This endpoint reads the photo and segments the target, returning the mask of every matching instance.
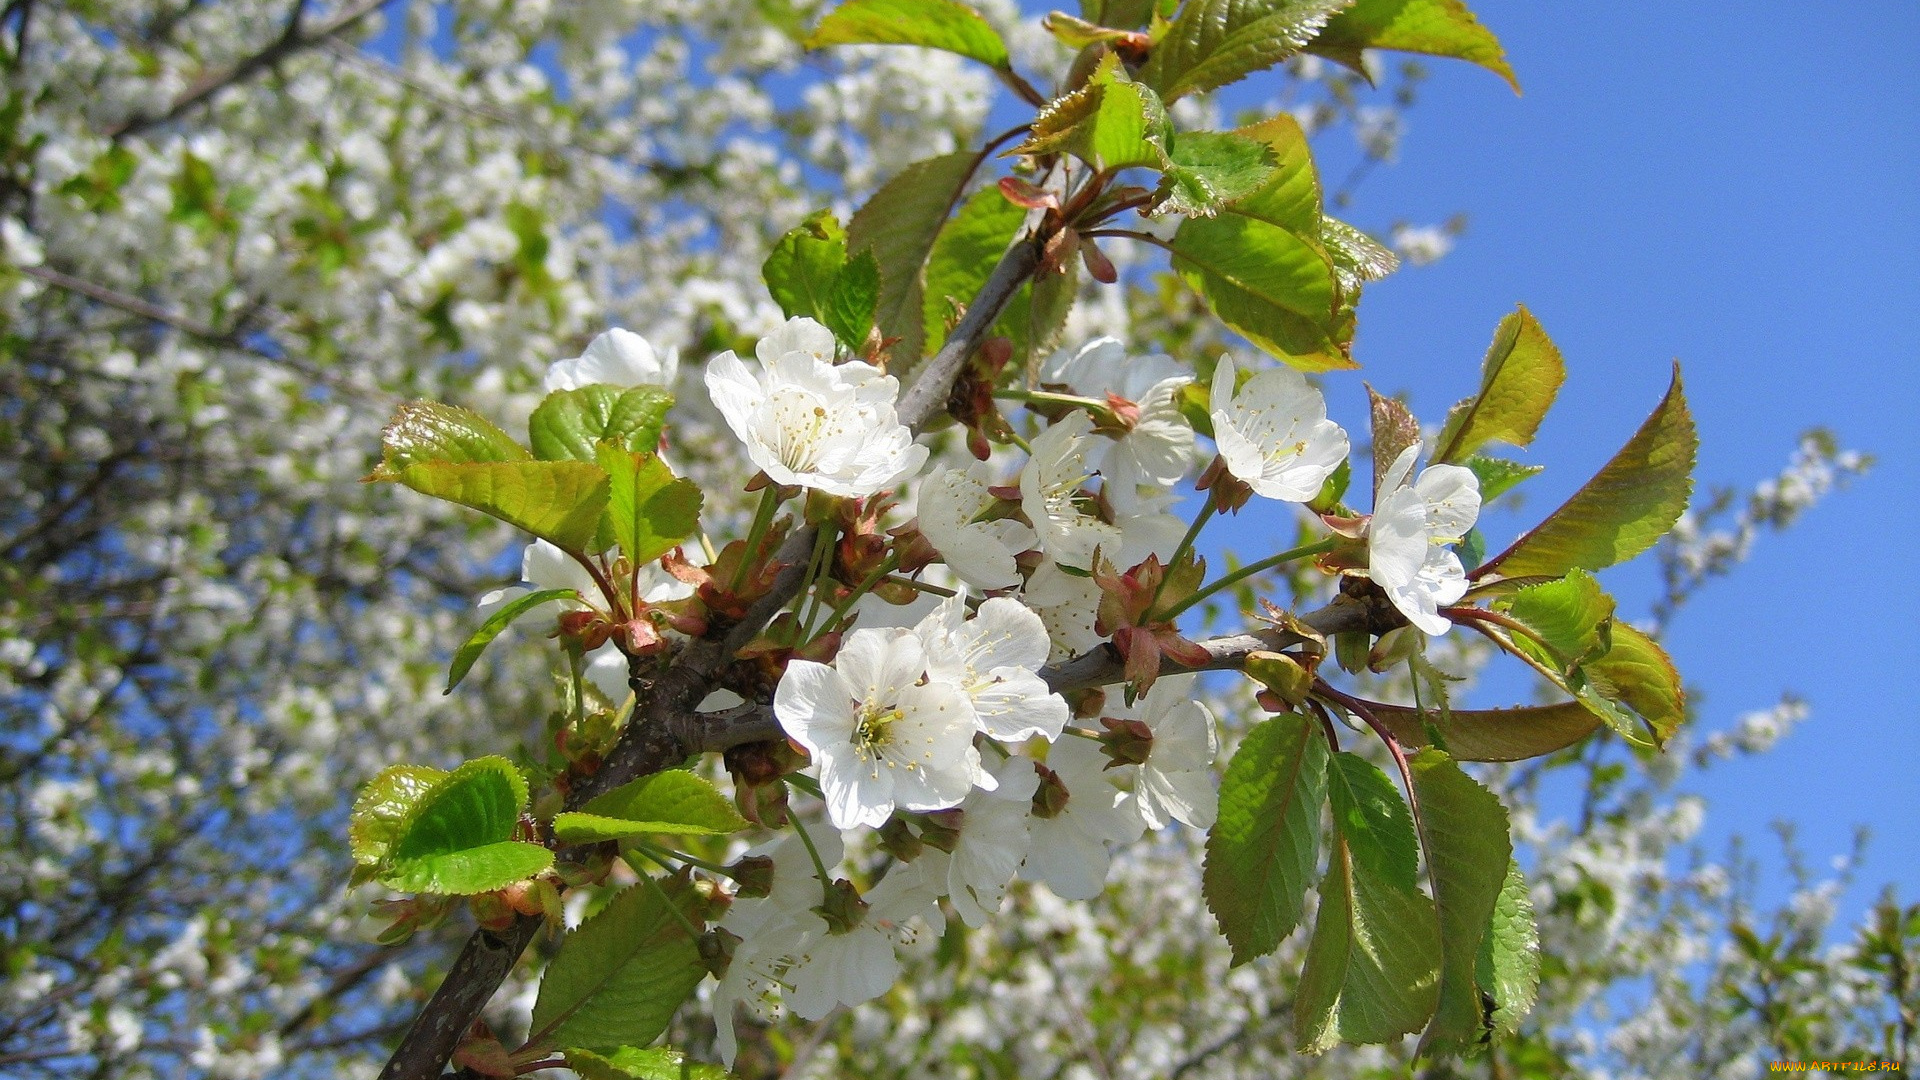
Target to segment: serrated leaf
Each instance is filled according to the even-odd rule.
[[[552,601],[578,597],[574,589],[548,589],[524,594],[495,610],[471,636],[461,645],[452,658],[445,693],[450,693],[465,677],[490,643],[521,615],[533,608]]]
[[[922,302],[925,264],[950,210],[957,204],[980,159],[978,155],[964,151],[911,164],[876,192],[852,217],[848,226],[847,250],[854,252],[872,251],[881,273],[874,320],[884,338],[899,340],[889,348],[895,364],[905,371],[921,358],[924,336]]]
[[[1040,275],[1019,292],[996,323],[997,332],[1007,336],[1014,345],[1013,363],[1029,367],[1057,347],[1078,294],[1079,268],[1078,263],[1070,263],[1059,273]]]
[[[1483,506],[1527,479],[1543,471],[1545,466],[1533,465],[1479,455],[1475,455],[1462,462],[1477,478]]]
[[[1173,145],[1159,191],[1162,197],[1154,212],[1209,216],[1261,189],[1275,172],[1272,149],[1258,140],[1232,132],[1201,132],[1182,133]]]
[[[827,314],[832,305],[831,294],[848,256],[848,234],[830,210],[820,210],[781,237],[763,263],[762,275],[771,295],[788,317],[808,317],[827,325]]]
[[[849,0],[827,16],[804,43],[809,50],[835,44],[893,44],[921,46],[952,52],[975,59],[1001,70],[1012,70],[1006,45],[996,30],[975,10],[955,0]]]
[[[458,463],[503,462],[525,461],[533,456],[496,425],[472,410],[430,401],[414,401],[401,404],[382,432],[382,460],[367,479],[373,481],[397,481],[408,466],[435,461]]]
[[[697,530],[704,493],[691,481],[677,478],[658,456],[649,452],[632,452],[608,442],[598,446],[598,463],[609,479],[607,509],[614,538],[633,565],[642,566],[668,552]]]
[[[1602,721],[1576,701],[1556,704],[1484,710],[1452,709],[1443,714],[1433,710],[1424,715],[1410,707],[1372,704],[1368,707],[1404,747],[1410,749],[1430,745],[1426,725],[1434,725],[1455,760],[1486,761],[1517,761],[1543,756],[1568,747],[1591,734]]]
[[[660,881],[658,890],[644,882],[616,894],[601,911],[565,936],[543,976],[533,1012],[527,1047],[546,1050],[564,1046],[605,1053],[627,1046],[646,1046],[661,1034],[679,1006],[707,974],[697,944],[667,906],[670,901],[696,928],[704,922],[706,900],[681,876]]]
[[[553,391],[535,408],[529,419],[529,438],[536,457],[548,461],[596,462],[596,443],[612,439],[633,450],[651,452],[658,447],[665,420],[674,402],[672,394],[658,386],[621,387],[605,384],[592,384],[575,389]]]
[[[748,827],[730,799],[705,780],[689,772],[675,770],[643,777],[592,799],[578,811],[559,814],[553,822],[554,835],[566,843],[588,843],[652,833],[696,835],[725,835]]]
[[[350,850],[356,862],[365,865],[377,865],[385,856],[392,842],[400,833],[408,813],[426,791],[447,774],[445,770],[426,766],[396,765],[387,768],[363,785],[356,798],[351,814],[349,828]]]
[[[1495,1004],[1487,1021],[1495,1038],[1506,1038],[1516,1033],[1519,1022],[1535,1004],[1540,975],[1537,930],[1528,888],[1518,865],[1510,861],[1507,873],[1479,949],[1475,967],[1476,981]]]
[[[1381,485],[1387,471],[1404,450],[1420,442],[1419,422],[1404,405],[1396,399],[1382,396],[1367,384],[1370,408],[1374,501],[1377,507],[1381,494]]]
[[[989,187],[971,195],[934,243],[927,265],[923,309],[925,347],[931,351],[944,342],[954,303],[971,303],[1024,223],[1026,211],[1008,201],[997,188]]]
[[[1450,412],[1436,445],[1435,462],[1459,462],[1490,441],[1498,440],[1516,446],[1529,446],[1565,378],[1564,362],[1558,350],[1525,306],[1502,319],[1483,362],[1481,387],[1474,397],[1460,401]]]
[[[569,551],[583,551],[591,546],[608,499],[607,475],[596,465],[584,461],[522,461],[457,464],[440,460],[407,465],[392,478],[421,493],[477,509]]]
[[[1499,74],[1518,93],[1520,88],[1497,37],[1482,25],[1461,0],[1359,0],[1328,22],[1308,49],[1365,74],[1361,53],[1368,48],[1390,49],[1465,60]]]
[[[714,1080],[728,1080],[732,1075],[718,1065],[687,1061],[684,1053],[666,1047],[645,1049],[625,1045],[605,1056],[577,1048],[569,1048],[564,1051],[568,1066],[586,1080]]]
[[[1671,659],[1652,638],[1624,622],[1616,621],[1612,624],[1611,648],[1603,655],[1585,665],[1585,672],[1593,689],[1608,699],[1623,702],[1647,721],[1658,743],[1663,744],[1674,735],[1685,718],[1685,698],[1683,685]]]
[[[1380,280],[1398,269],[1399,259],[1392,251],[1364,232],[1342,221],[1329,217],[1323,217],[1321,231],[1322,243],[1334,266],[1342,291],[1348,294],[1356,294],[1365,283]]]
[[[1482,942],[1513,859],[1508,814],[1496,796],[1467,775],[1444,753],[1430,749],[1415,754],[1409,763],[1418,811],[1417,820],[1437,917],[1442,958],[1438,1004],[1420,1042],[1420,1052],[1463,1052],[1476,1044],[1482,1029],[1481,997],[1474,973]]]
[[[1667,394],[1639,430],[1593,479],[1544,521],[1474,572],[1476,579],[1493,572],[1504,578],[1559,577],[1575,568],[1595,570],[1638,556],[1667,533],[1685,510],[1692,488],[1691,474],[1698,448],[1697,434],[1684,397],[1677,363]]]
[[[1186,94],[1218,88],[1270,67],[1301,50],[1320,33],[1331,15],[1352,0],[1187,0],[1163,34],[1156,38],[1149,59],[1139,72],[1140,80],[1155,88],[1168,103]]]
[[[1562,676],[1575,667],[1606,652],[1610,646],[1615,602],[1590,574],[1576,569],[1563,578],[1528,586],[1495,600],[1493,606],[1534,630],[1544,642],[1546,650],[1540,650],[1540,643],[1515,633],[1515,644],[1527,652],[1528,656],[1555,669]]]
[[[1221,785],[1219,818],[1207,836],[1203,889],[1206,902],[1231,946],[1235,966],[1275,950],[1300,922],[1304,894],[1318,861],[1318,837],[1328,751],[1318,726],[1301,715],[1284,713],[1251,729],[1227,766]]]
[[[519,841],[504,841],[472,848],[393,859],[380,879],[385,885],[402,891],[450,895],[474,895],[497,890],[547,871],[554,864],[553,852],[542,845]]]
[[[880,280],[877,260],[869,250],[850,258],[837,276],[829,293],[823,321],[849,349],[857,351],[864,345],[873,326],[878,302]]]
[[[1391,781],[1365,760],[1345,752],[1335,755],[1327,779],[1333,826],[1330,864],[1320,886],[1320,904],[1294,1004],[1296,1041],[1304,1052],[1320,1053],[1339,1043],[1381,1043],[1420,1029],[1433,1013],[1437,1000],[1441,954],[1433,904],[1415,885],[1416,846],[1411,817]]]
[[[1129,167],[1165,168],[1168,163],[1168,139],[1172,129],[1160,99],[1150,88],[1132,81],[1117,53],[1105,54],[1083,87],[1048,104],[1035,119],[1030,137],[1007,154],[1034,155],[1055,152],[1069,152],[1097,170],[1114,171]]]

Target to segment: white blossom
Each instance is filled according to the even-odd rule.
[[[704,377],[712,400],[736,436],[746,445],[748,458],[777,483],[803,486],[846,497],[863,498],[912,477],[926,461],[928,450],[913,443],[913,435],[897,418],[898,381],[859,360],[836,365],[822,358],[815,330],[825,330],[807,319],[792,320],[759,355],[758,372],[729,351],[710,360]]]
[[[944,890],[962,921],[971,928],[985,926],[988,916],[1000,909],[1006,890],[1030,851],[1032,841],[1030,829],[1032,798],[1039,781],[1031,760],[1017,755],[1004,760],[995,772],[997,787],[994,791],[976,790],[961,804],[959,829],[951,854],[930,848],[918,860],[927,863],[927,873],[944,884]]]
[[[992,472],[987,462],[978,462],[964,470],[938,467],[918,486],[918,528],[956,576],[980,589],[1010,588],[1021,583],[1014,556],[1035,546],[1038,537],[1029,525],[1009,516],[986,521],[975,520],[997,501],[991,492]]]
[[[1040,617],[1012,598],[1000,597],[985,600],[970,620],[962,597],[956,596],[946,600],[914,629],[925,647],[928,679],[957,687],[965,693],[978,729],[998,741],[1017,742],[1037,735],[1050,740],[1057,738],[1070,713],[1064,698],[1050,690],[1036,672],[1046,664],[1050,647],[1049,637]]]
[[[1109,845],[1138,839],[1143,830],[1143,818],[1126,803],[1126,796],[1106,775],[1108,760],[1096,742],[1079,738],[1062,738],[1049,749],[1046,766],[1067,792],[1066,804],[1052,818],[1034,814],[1029,824],[1032,845],[1021,871],[1023,877],[1045,883],[1064,900],[1089,900],[1102,892],[1111,859]]]
[[[1199,829],[1211,828],[1218,812],[1218,789],[1212,766],[1219,749],[1214,717],[1206,704],[1196,698],[1196,675],[1186,674],[1159,678],[1146,695],[1130,706],[1110,698],[1106,714],[1119,719],[1138,719],[1151,730],[1153,738],[1146,762],[1117,767],[1110,772],[1132,782],[1131,803],[1148,829],[1163,829],[1174,819]]]
[[[614,328],[595,337],[580,357],[553,362],[546,373],[543,386],[547,392],[578,389],[587,385],[602,384],[623,387],[650,385],[672,388],[678,372],[678,354],[673,348],[658,353],[646,338],[625,329]]]
[[[1463,538],[1476,520],[1481,507],[1477,479],[1467,468],[1451,465],[1428,466],[1413,483],[1408,482],[1419,448],[1407,447],[1382,475],[1379,499],[1368,527],[1368,575],[1415,627],[1428,634],[1444,634],[1452,624],[1436,610],[1461,598],[1467,589],[1464,570],[1457,556],[1447,546]]]
[[[1326,416],[1325,399],[1299,372],[1284,366],[1260,372],[1236,390],[1236,362],[1226,354],[1216,368],[1211,391],[1211,414],[1217,447],[1230,472],[1264,498],[1305,503],[1316,497],[1329,477],[1347,457],[1349,445],[1345,432]]]
[[[1051,359],[1042,377],[1046,382],[1064,384],[1076,394],[1104,401],[1110,394],[1138,410],[1127,430],[1095,444],[1091,463],[1103,478],[1103,492],[1118,514],[1124,516],[1162,509],[1176,496],[1175,488],[1185,476],[1193,460],[1196,436],[1178,407],[1178,395],[1193,379],[1191,371],[1164,355],[1129,356],[1123,344],[1110,336],[1093,339],[1071,354],[1061,352]]]

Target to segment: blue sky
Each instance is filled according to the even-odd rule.
[[[1920,553],[1915,361],[1920,358],[1920,81],[1911,49],[1920,38],[1920,8],[1904,0],[1835,5],[1542,4],[1525,0],[1470,0],[1504,43],[1526,93],[1517,98],[1493,75],[1458,62],[1433,61],[1397,164],[1369,176],[1345,216],[1379,233],[1398,220],[1433,224],[1461,212],[1471,221],[1453,254],[1430,268],[1405,270],[1368,290],[1355,353],[1376,388],[1406,392],[1429,423],[1469,390],[1496,321],[1524,302],[1562,348],[1569,380],[1528,459],[1550,465],[1531,485],[1536,514],[1556,505],[1605,461],[1661,396],[1672,359],[1680,359],[1702,439],[1698,483],[1746,488],[1784,465],[1802,430],[1822,425],[1879,460],[1871,475],[1828,500],[1785,535],[1763,537],[1749,563],[1698,596],[1671,626],[1667,645],[1700,698],[1702,730],[1720,728],[1792,691],[1809,701],[1814,715],[1770,754],[1722,765],[1689,786],[1710,799],[1702,842],[1716,855],[1737,832],[1770,857],[1769,822],[1792,821],[1814,866],[1848,850],[1856,823],[1874,827],[1865,870],[1843,909],[1849,922],[1887,880],[1911,903],[1920,889],[1920,771],[1914,767],[1920,624],[1911,569]],[[1629,617],[1644,615],[1656,582],[1651,559],[1602,574]],[[1335,376],[1329,398],[1360,393]]]

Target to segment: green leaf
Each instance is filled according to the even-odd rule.
[[[1414,708],[1370,703],[1369,708],[1403,746],[1409,749],[1430,745],[1426,727],[1432,724],[1455,760],[1486,761],[1518,761],[1546,755],[1568,747],[1591,734],[1600,725],[1600,719],[1576,701],[1556,704],[1484,710],[1429,711],[1424,716]]]
[[[1155,88],[1168,103],[1186,94],[1218,88],[1270,67],[1301,50],[1319,34],[1331,15],[1352,0],[1188,0],[1162,35],[1156,38],[1149,59],[1139,72],[1141,81]]]
[[[1511,862],[1481,943],[1475,966],[1476,981],[1495,1003],[1489,1021],[1494,1038],[1506,1038],[1516,1033],[1519,1021],[1535,1004],[1540,974],[1537,929],[1527,885],[1517,863]]]
[[[703,494],[697,485],[686,479],[676,479],[665,463],[654,453],[629,451],[608,441],[598,445],[598,461],[609,480],[608,513],[614,538],[633,565],[639,567],[665,554],[698,529]]]
[[[713,1080],[729,1080],[732,1074],[717,1065],[687,1061],[683,1052],[664,1047],[649,1049],[624,1046],[605,1056],[577,1048],[569,1048],[564,1051],[568,1066],[586,1080]]]
[[[1666,534],[1685,510],[1692,488],[1691,474],[1698,448],[1697,434],[1684,397],[1677,363],[1669,390],[1649,418],[1615,457],[1565,504],[1508,548],[1475,571],[1476,579],[1495,572],[1503,578],[1559,577],[1576,567],[1594,571],[1639,555]]]
[[[458,463],[514,462],[527,460],[532,456],[506,433],[473,410],[430,401],[414,401],[401,404],[382,432],[382,460],[367,479],[371,481],[397,481],[408,466],[436,461]]]
[[[529,437],[535,456],[542,460],[596,462],[596,444],[603,440],[615,440],[635,451],[653,451],[658,447],[666,416],[675,402],[670,392],[656,386],[621,387],[604,384],[592,384],[575,389],[551,392],[534,410],[529,421]]]
[[[1624,622],[1616,621],[1612,624],[1611,648],[1598,658],[1586,664],[1584,670],[1593,689],[1607,699],[1623,702],[1646,720],[1658,743],[1663,744],[1674,735],[1685,718],[1685,699],[1683,685],[1671,659],[1652,638]]]
[[[1410,815],[1391,781],[1365,760],[1345,752],[1334,755],[1327,781],[1334,828],[1328,870],[1320,885],[1320,905],[1294,1005],[1296,1039],[1303,1052],[1320,1053],[1339,1043],[1381,1043],[1420,1029],[1433,1013],[1437,1001],[1441,955],[1433,903],[1416,888],[1416,841]]]
[[[1558,350],[1528,310],[1522,306],[1502,320],[1482,364],[1482,384],[1477,395],[1454,405],[1439,438],[1434,462],[1459,462],[1488,442],[1498,440],[1516,446],[1529,445],[1564,380],[1565,368]]]
[[[1514,634],[1515,644],[1529,656],[1564,675],[1586,661],[1606,652],[1610,646],[1615,602],[1589,573],[1576,569],[1563,578],[1528,586],[1494,601],[1493,606],[1532,628],[1544,641],[1546,649],[1524,635]]]
[[[573,461],[522,461],[457,464],[440,460],[407,465],[392,478],[415,491],[483,511],[569,551],[583,551],[591,546],[608,500],[608,476],[595,464]]]
[[[1251,729],[1227,766],[1221,785],[1219,818],[1208,834],[1203,882],[1204,898],[1232,948],[1235,966],[1275,950],[1300,922],[1304,894],[1316,866],[1321,807],[1325,797],[1327,746],[1316,724],[1298,714],[1282,714]]]
[[[512,840],[528,796],[527,783],[515,767],[505,759],[496,756],[470,760],[438,780],[413,803],[390,842],[379,880],[403,891],[464,895],[490,891],[546,870],[552,865],[552,853],[543,846]]]
[[[896,44],[922,46],[961,54],[1003,71],[1011,70],[1010,53],[997,31],[974,9],[955,0],[849,0],[827,16],[804,44],[809,50],[835,44]]]
[[[1356,367],[1348,355],[1352,325],[1341,313],[1345,302],[1332,261],[1319,243],[1322,226],[1319,185],[1303,133],[1290,117],[1278,117],[1236,132],[1264,143],[1274,156],[1275,170],[1258,190],[1226,206],[1216,217],[1185,219],[1172,240],[1174,269],[1206,299],[1223,322],[1259,347],[1306,371]]]
[[[836,278],[829,293],[822,321],[850,349],[858,351],[863,347],[873,327],[878,303],[880,280],[878,262],[869,250],[849,259]]]
[[[394,839],[400,834],[408,814],[423,794],[448,773],[444,770],[426,766],[394,765],[384,770],[366,783],[357,796],[351,813],[349,829],[350,850],[356,862],[365,865],[377,865],[385,856]]]
[[[1235,133],[1202,131],[1179,135],[1172,148],[1159,191],[1162,200],[1154,212],[1211,216],[1228,204],[1241,200],[1263,187],[1275,172],[1272,150],[1263,142]]]
[[[564,1046],[605,1053],[651,1043],[665,1029],[674,1012],[707,974],[696,942],[668,907],[669,901],[695,927],[704,923],[706,901],[683,876],[662,880],[657,888],[644,882],[616,894],[602,910],[565,936],[544,974],[533,1011],[527,1046],[545,1051]]]
[[[1501,75],[1518,94],[1520,88],[1497,37],[1484,27],[1461,0],[1359,0],[1329,21],[1308,49],[1365,74],[1361,53],[1368,48],[1390,49],[1465,60]]]
[[[1017,369],[1031,367],[1057,347],[1078,292],[1079,267],[1077,263],[1070,263],[1058,273],[1040,275],[1018,293],[996,323],[996,332],[1008,337],[1013,345],[1013,362]]]
[[[1460,770],[1446,754],[1428,748],[1413,756],[1410,765],[1418,811],[1417,819],[1437,916],[1442,958],[1438,1005],[1421,1039],[1420,1051],[1463,1052],[1475,1046],[1482,1032],[1481,995],[1474,973],[1482,942],[1513,859],[1508,814],[1496,796]]]
[[[899,340],[889,348],[893,360],[904,372],[919,360],[922,355],[924,266],[950,210],[958,203],[981,158],[974,153],[963,151],[911,164],[876,192],[852,217],[847,228],[847,251],[872,252],[877,262],[880,280],[874,320],[884,338]]]
[[[1483,506],[1527,479],[1543,471],[1544,466],[1529,465],[1504,459],[1475,455],[1461,463],[1474,473],[1478,482]]]
[[[820,210],[781,237],[763,263],[762,274],[771,295],[788,317],[809,317],[826,324],[832,290],[847,260],[848,234],[830,210]]]
[[[1173,7],[1169,0],[1082,0],[1080,5],[1083,19],[1097,25],[1125,30],[1137,29],[1145,26],[1154,13]]]
[[[1069,152],[1097,170],[1113,171],[1134,166],[1162,169],[1168,165],[1167,141],[1172,129],[1160,99],[1151,89],[1130,79],[1117,53],[1104,54],[1085,86],[1048,104],[1034,120],[1030,137],[1007,154],[1036,155],[1057,152]]]
[[[934,243],[927,266],[923,308],[925,348],[936,350],[945,338],[954,303],[971,303],[1023,224],[1027,211],[1008,201],[996,187],[985,188],[971,196]]]
[[[549,589],[523,594],[494,611],[472,635],[457,650],[451,662],[445,693],[450,693],[464,678],[489,644],[514,621],[528,610],[551,601],[578,597],[577,591],[572,589]]]
[[[589,843],[653,833],[692,835],[722,835],[745,829],[749,823],[737,812],[732,800],[694,773],[674,770],[643,777],[590,800],[579,812],[560,813],[553,822],[555,836],[566,843]]]
[[[1365,283],[1379,280],[1398,270],[1399,260],[1393,252],[1364,232],[1346,223],[1330,217],[1323,217],[1321,224],[1322,243],[1332,262],[1342,291],[1347,294],[1357,294]]]

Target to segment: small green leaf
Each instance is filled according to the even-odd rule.
[[[1275,950],[1300,922],[1305,892],[1316,865],[1321,807],[1325,797],[1327,746],[1317,725],[1297,714],[1282,714],[1251,729],[1227,766],[1221,785],[1219,818],[1208,834],[1203,882],[1204,898],[1230,944],[1235,966]]]
[[[1563,676],[1577,666],[1606,652],[1610,646],[1615,602],[1589,573],[1576,569],[1563,578],[1528,586],[1495,600],[1493,606],[1534,630],[1544,641],[1546,652],[1534,641],[1521,634],[1514,634],[1515,643],[1530,657],[1549,666]]]
[[[1319,34],[1331,15],[1353,0],[1187,0],[1164,33],[1156,38],[1149,59],[1139,72],[1140,79],[1157,90],[1166,101],[1233,83],[1251,73],[1269,68],[1301,50]]]
[[[1418,810],[1417,820],[1435,905],[1442,956],[1438,1005],[1421,1039],[1420,1051],[1465,1052],[1476,1045],[1482,1030],[1481,996],[1474,972],[1481,945],[1513,859],[1508,814],[1496,796],[1460,770],[1448,756],[1432,748],[1415,754],[1409,763]]]
[[[474,895],[496,890],[545,872],[553,866],[553,852],[542,845],[519,841],[505,841],[456,851],[437,852],[393,860],[380,880],[388,886],[402,891],[450,895]]]
[[[1327,23],[1308,49],[1365,74],[1361,53],[1368,48],[1390,49],[1465,60],[1501,75],[1518,94],[1520,88],[1497,37],[1483,26],[1461,0],[1357,0]]]
[[[658,386],[621,387],[604,384],[592,384],[578,388],[551,392],[533,412],[529,421],[529,437],[536,458],[549,461],[596,462],[595,444],[603,440],[616,440],[634,451],[652,451],[658,447],[667,414],[674,403],[672,394]]]
[[[697,531],[704,493],[689,480],[675,478],[669,468],[654,453],[629,451],[608,441],[598,444],[598,460],[609,481],[607,509],[615,542],[637,568],[660,557]]]
[[[884,338],[897,339],[889,353],[902,370],[908,370],[922,356],[924,267],[948,214],[959,201],[980,160],[975,153],[962,151],[912,164],[878,190],[852,217],[847,228],[847,251],[873,253],[881,276],[874,320]]]
[[[878,262],[871,251],[864,251],[848,260],[834,280],[821,321],[851,350],[858,351],[863,347],[874,324],[880,285]]]
[[[1674,735],[1685,718],[1685,698],[1683,685],[1671,659],[1652,638],[1624,622],[1616,621],[1612,624],[1611,647],[1602,656],[1586,664],[1584,670],[1593,689],[1608,699],[1623,702],[1646,720],[1658,743],[1663,744]]]
[[[1172,130],[1161,101],[1150,88],[1132,81],[1117,53],[1103,56],[1085,86],[1048,104],[1034,121],[1031,136],[1007,154],[1034,155],[1056,152],[1069,152],[1097,170],[1115,171],[1127,167],[1165,168],[1168,163],[1167,139]]]
[[[696,942],[667,907],[669,902],[697,927],[704,922],[706,901],[684,877],[675,877],[659,882],[659,889],[644,882],[616,894],[602,910],[565,936],[543,976],[532,1016],[527,1047],[547,1051],[563,1046],[608,1053],[630,1046],[646,1046],[661,1034],[679,1006],[708,973]]]
[[[1475,966],[1476,980],[1495,1004],[1488,1021],[1495,1038],[1508,1038],[1517,1031],[1519,1021],[1534,1007],[1540,976],[1537,930],[1528,888],[1517,863],[1511,862],[1481,943]]]
[[[1026,211],[1006,199],[996,187],[988,187],[968,198],[952,221],[941,232],[933,246],[927,266],[923,307],[925,348],[936,349],[944,342],[954,303],[971,303],[1024,223]]]
[[[847,258],[847,234],[831,211],[821,210],[787,233],[777,242],[763,264],[762,273],[771,295],[788,317],[807,317],[826,324],[833,289]]]
[[[483,511],[568,551],[583,551],[591,546],[609,497],[607,476],[598,466],[584,461],[521,461],[457,464],[440,460],[407,465],[392,478],[415,491]]]
[[[510,436],[473,410],[431,401],[414,401],[400,405],[382,432],[383,459],[367,479],[373,481],[397,481],[408,466],[431,462],[472,463],[525,461],[532,456]]]
[[[470,760],[438,780],[415,800],[388,845],[379,880],[403,891],[464,895],[490,891],[546,870],[552,863],[552,853],[542,846],[512,840],[528,796],[527,783],[510,761],[497,756]]]
[[[445,692],[450,693],[465,677],[490,643],[514,621],[527,611],[547,602],[579,597],[574,589],[551,589],[537,591],[521,595],[494,611],[455,653],[450,666],[448,681]]]
[[[1321,232],[1323,245],[1333,263],[1342,292],[1356,295],[1364,284],[1382,279],[1398,269],[1399,258],[1389,249],[1364,232],[1346,223],[1330,217],[1323,217]]]
[[[849,0],[827,16],[804,44],[809,50],[835,44],[893,44],[923,46],[961,54],[1001,70],[1011,70],[1010,53],[997,31],[976,10],[955,0]]]
[[[1697,434],[1684,397],[1677,363],[1668,393],[1638,431],[1604,468],[1548,518],[1474,572],[1477,579],[1493,572],[1504,578],[1559,577],[1576,567],[1594,571],[1634,557],[1664,537],[1685,510],[1692,488],[1691,474],[1698,448]]]
[[[1294,1005],[1296,1039],[1303,1052],[1320,1053],[1339,1043],[1381,1043],[1420,1029],[1434,1012],[1438,994],[1441,954],[1434,905],[1416,886],[1416,842],[1410,814],[1391,781],[1365,760],[1344,752],[1335,755],[1327,776],[1333,824],[1333,849],[1320,889],[1320,905]]]
[[[690,772],[674,770],[643,777],[592,799],[577,812],[561,813],[553,822],[554,835],[565,843],[589,843],[655,833],[686,835],[722,835],[745,829],[748,824],[728,798],[703,779]]]
[[[1544,466],[1529,465],[1504,459],[1475,455],[1466,459],[1463,464],[1474,473],[1478,483],[1483,506],[1533,476],[1543,471]]]
[[[577,1048],[563,1050],[568,1066],[586,1080],[728,1080],[732,1075],[718,1065],[686,1061],[684,1053],[666,1047],[646,1049],[626,1045],[605,1056]]]
[[[447,774],[445,770],[425,766],[395,765],[384,770],[364,785],[356,798],[351,814],[349,829],[350,850],[356,862],[365,865],[377,865],[385,856],[393,840],[400,834],[408,814],[422,795]]]
[[[1264,186],[1275,172],[1272,150],[1263,142],[1233,132],[1199,132],[1184,133],[1175,140],[1159,191],[1162,199],[1154,212],[1204,216],[1212,216],[1225,206],[1245,198]]]
[[[1426,728],[1431,723],[1456,761],[1517,761],[1543,756],[1568,747],[1591,734],[1602,721],[1576,701],[1556,704],[1484,710],[1451,709],[1445,713],[1430,711],[1424,715],[1411,707],[1370,704],[1370,709],[1404,747],[1411,749],[1431,744]]]
[[[1450,412],[1437,444],[1435,462],[1459,462],[1488,442],[1498,440],[1516,446],[1529,445],[1564,380],[1565,368],[1558,350],[1528,310],[1522,307],[1502,320],[1483,361],[1481,386],[1477,396],[1458,402]]]

